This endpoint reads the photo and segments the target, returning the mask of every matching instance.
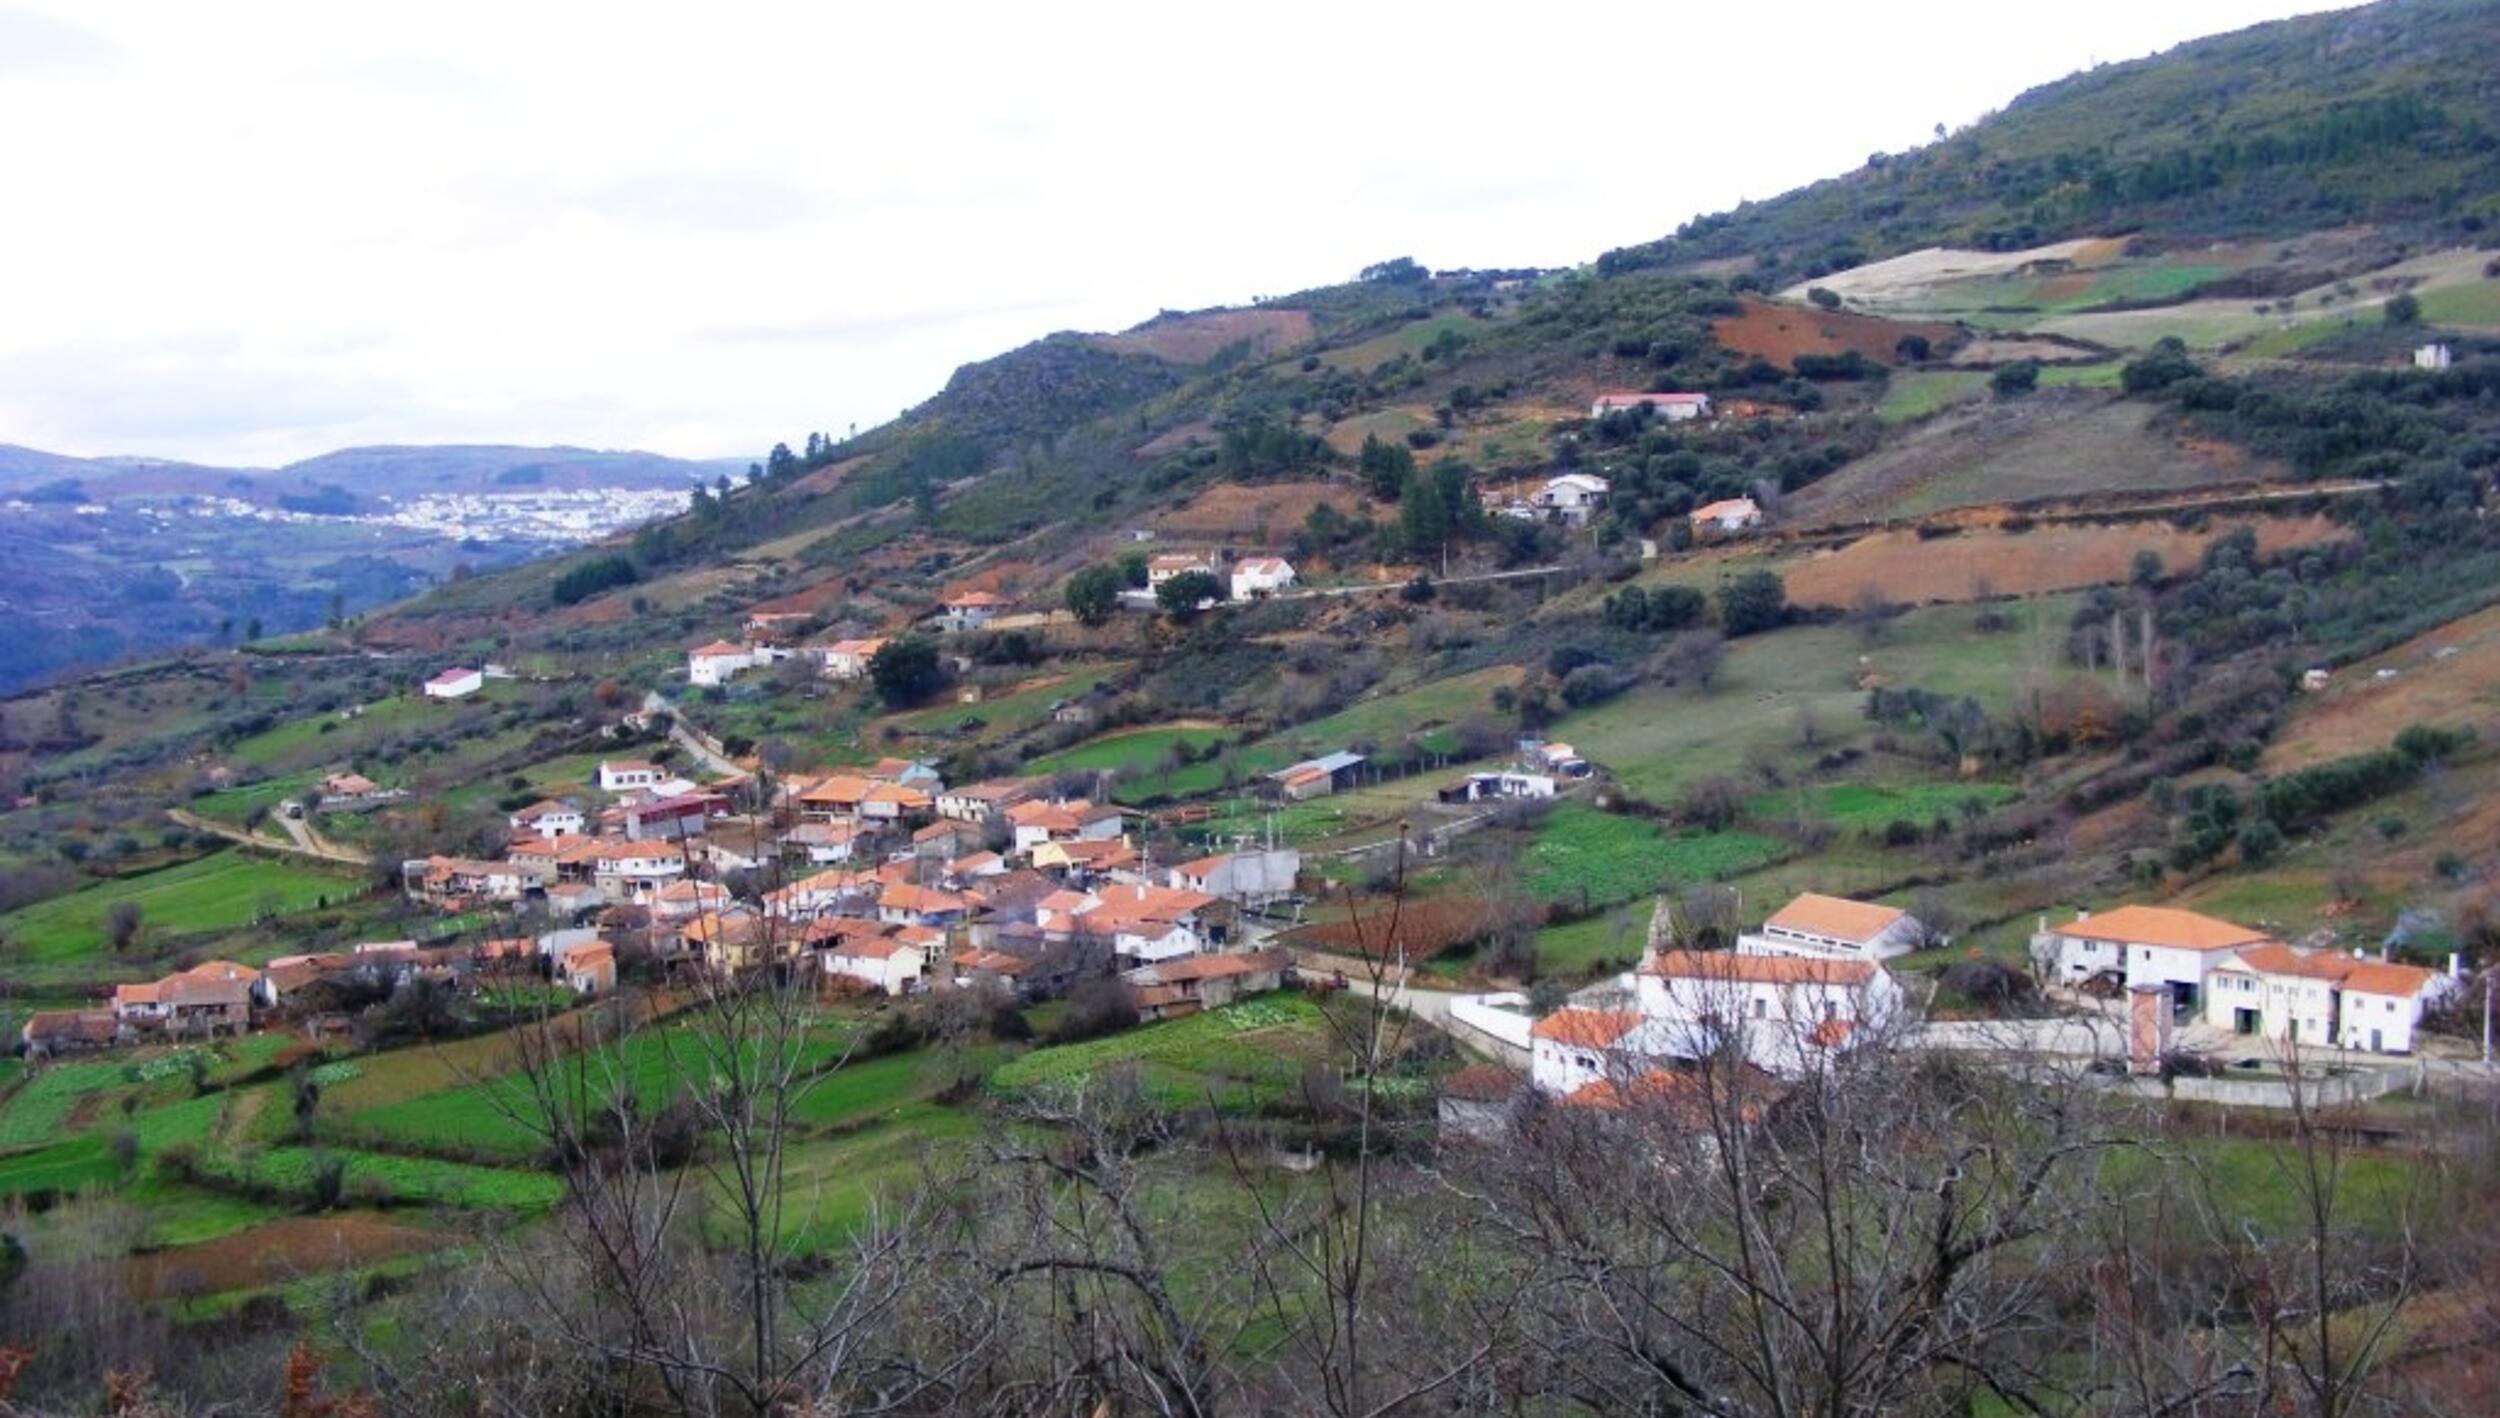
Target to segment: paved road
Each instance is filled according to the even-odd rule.
[[[1307,980],[1342,974],[1348,992],[1382,999],[1416,1019],[1448,1035],[1478,1053],[1490,1056],[1516,1069],[1525,1070],[1529,1061],[1524,1052],[1453,1019],[1450,1005],[1461,993],[1413,984],[1412,972],[1394,972],[1376,983],[1373,978],[1374,962],[1313,951],[1294,951],[1298,966]]]
[[[672,701],[655,690],[646,694],[643,706],[645,713],[667,713],[671,721],[670,736],[673,741],[712,771],[726,776],[743,775],[746,770],[729,758],[711,748],[695,735],[694,728],[683,711]]]
[[[1347,596],[1402,591],[1408,583],[1400,581],[1309,589],[1272,594],[1268,599],[1292,600]],[[1431,583],[1435,588],[1555,575],[1564,568],[1556,565],[1538,567],[1437,578],[1432,578]]]

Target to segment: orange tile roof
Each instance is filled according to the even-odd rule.
[[[1759,509],[1751,498],[1735,498],[1716,501],[1694,509],[1689,515],[1693,521],[1715,520],[1724,516],[1749,512],[1758,513]]]
[[[888,886],[880,898],[880,907],[925,914],[929,913],[965,910],[968,904],[963,897],[947,892],[923,887],[906,882]]]
[[[1641,1018],[1637,1013],[1599,1010],[1572,1007],[1558,1010],[1537,1021],[1531,1031],[1532,1037],[1550,1040],[1576,1047],[1609,1047],[1640,1025]]]
[[[1560,1100],[1565,1106],[1613,1111],[1646,1108],[1663,1109],[1685,1128],[1698,1129],[1710,1126],[1713,1091],[1705,1075],[1691,1070],[1650,1069],[1628,1080],[1598,1079],[1580,1087]],[[1737,1121],[1748,1126],[1760,1120],[1765,1104],[1784,1090],[1770,1075],[1747,1069],[1720,1083],[1716,1091],[1720,1102],[1733,1102]]]
[[[2267,933],[2187,910],[2131,904],[2052,928],[2055,934],[2082,939],[2208,952],[2237,949],[2272,939]]]
[[[820,780],[800,796],[801,803],[850,804],[860,802],[874,785],[870,779],[854,775],[836,774]]]
[[[1766,921],[1766,927],[1832,938],[1863,944],[1904,917],[1901,909],[1813,893],[1802,893]]]
[[[689,653],[696,657],[709,657],[743,655],[748,652],[745,647],[724,641],[715,641],[697,648]]]
[[[1728,951],[1672,951],[1660,953],[1646,971],[1660,977],[1701,979],[1730,983],[1786,985],[1813,984],[1858,986],[1872,980],[1877,968],[1872,962],[1857,960],[1833,960]]]
[[[2438,972],[2426,968],[2379,961],[2356,961],[2344,981],[2345,990],[2370,994],[2409,997],[2420,993],[2439,978]]]
[[[2259,973],[2332,981],[2349,991],[2402,998],[2414,997],[2436,980],[2439,973],[2429,969],[2390,962],[2361,959],[2330,951],[2300,952],[2279,943],[2269,942],[2237,951],[2236,958],[2221,968],[2241,967]]]

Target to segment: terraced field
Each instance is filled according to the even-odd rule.
[[[228,849],[187,863],[136,876],[110,880],[28,906],[0,918],[0,931],[21,944],[35,962],[62,961],[95,955],[103,949],[105,917],[116,902],[131,902],[142,911],[142,931],[157,937],[227,929],[246,925],[269,914],[302,910],[326,901],[343,901],[366,891],[363,880],[283,860],[256,857]]]

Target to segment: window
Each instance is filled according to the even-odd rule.
[[[1767,1001],[1757,996],[1752,1002],[1753,1018],[1760,1019],[1767,1017]]]

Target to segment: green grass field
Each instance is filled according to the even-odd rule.
[[[1571,977],[1589,974],[1602,963],[1623,967],[1638,959],[1645,943],[1648,920],[1648,903],[1632,901],[1575,921],[1544,927],[1537,935],[1534,948],[1541,971]]]
[[[282,914],[363,894],[365,883],[350,876],[228,850],[146,874],[107,881],[22,908],[0,919],[0,931],[19,943],[34,961],[60,961],[101,951],[106,913],[116,901],[131,901],[142,909],[142,934],[150,939],[246,926],[270,911]]]
[[[1156,1023],[1110,1037],[1032,1051],[992,1072],[988,1086],[1002,1095],[1037,1094],[1081,1087],[1107,1068],[1135,1065],[1146,1096],[1160,1107],[1187,1109],[1210,1104],[1221,1111],[1245,1111],[1285,1094],[1299,1079],[1304,1061],[1319,1056],[1323,1028],[1318,1006],[1300,995],[1271,994],[1223,1009]]]
[[[1885,641],[1869,648],[1844,625],[1796,626],[1731,642],[1720,677],[1707,692],[1646,686],[1564,718],[1548,730],[1548,737],[1573,744],[1636,795],[1664,805],[1694,781],[1713,776],[1738,777],[1750,754],[1793,765],[1839,747],[1865,744],[1875,730],[1864,718],[1859,676],[1879,673],[1887,684],[1976,697],[1993,713],[2004,711],[2027,676],[2063,673],[2061,636],[2072,597],[2040,597],[2009,609],[2028,618],[2038,631],[1974,634],[1970,607],[1938,606],[1912,611],[1894,620]],[[1817,726],[1815,747],[1800,743],[1803,719]]]
[[[310,1196],[318,1170],[327,1159],[343,1162],[345,1195],[353,1202],[431,1204],[473,1209],[531,1211],[549,1209],[563,1196],[563,1182],[549,1174],[350,1149],[286,1145],[233,1153],[203,1154],[202,1167],[208,1174],[242,1185],[292,1196]]]
[[[1609,814],[1573,801],[1558,805],[1542,824],[1520,862],[1525,888],[1542,901],[1572,903],[1584,909],[1597,908],[1671,888],[1718,880],[1758,867],[1780,856],[1787,849],[1779,840],[1742,831],[1669,835],[1648,819]]]
[[[1206,728],[1152,727],[1115,732],[1030,761],[1026,771],[1045,774],[1110,771],[1126,777],[1148,778],[1158,775],[1173,745],[1185,745],[1193,754],[1222,739],[1221,731]]]
[[[265,779],[255,783],[219,790],[192,799],[184,806],[201,816],[240,826],[254,808],[275,810],[280,802],[298,797],[317,781],[318,775],[308,770]]]
[[[1054,701],[1081,696],[1105,680],[1114,678],[1128,667],[1122,663],[1078,667],[1048,685],[971,704],[947,702],[890,716],[871,725],[862,740],[872,744],[879,740],[878,730],[890,725],[914,733],[953,732],[972,720],[983,726],[970,735],[977,741],[992,742],[1019,734],[1045,721]]]
[[[1991,808],[2017,795],[2013,787],[1990,783],[1952,783],[1885,784],[1849,782],[1775,790],[1756,795],[1747,805],[1748,816],[1763,822],[1782,822],[1803,819],[1824,822],[1848,832],[1879,831],[1894,821],[1906,821],[1923,828],[1939,817],[1957,820],[1968,802]]]
[[[1230,755],[1238,773],[1250,778],[1314,756],[1360,744],[1378,745],[1411,742],[1429,752],[1453,754],[1459,746],[1453,726],[1470,712],[1486,707],[1496,686],[1516,683],[1522,675],[1516,666],[1499,666],[1428,682],[1367,700],[1240,748]],[[1224,788],[1224,764],[1208,760],[1166,775],[1159,772],[1137,781],[1133,791],[1140,796],[1187,798],[1216,792]]]
[[[367,1107],[363,1101],[393,1086],[387,1077],[375,1078],[391,1060],[424,1051],[404,1050],[374,1061],[362,1076],[339,1091],[344,1136],[372,1145],[508,1159],[533,1157],[543,1145],[536,1104],[523,1080],[510,1075],[482,1076],[498,1068],[492,1056],[426,1066],[422,1061],[407,1066],[415,1076],[450,1084]],[[577,1085],[595,1100],[622,1082],[646,1111],[663,1106],[705,1062],[704,1056],[683,1026],[634,1033],[618,1046],[568,1058]],[[851,1033],[849,1020],[838,1020],[819,1030],[802,1056],[805,1067],[818,1067],[839,1057]]]
[[[443,718],[494,698],[495,690],[491,687],[455,704],[430,701],[415,695],[398,695],[375,701],[350,720],[327,715],[296,718],[232,745],[228,755],[237,762],[267,768],[306,766],[306,759],[316,756],[341,757],[364,741],[415,726],[431,718]]]
[[[2500,326],[2500,280],[2486,279],[2478,282],[2430,290],[2419,297],[2424,320],[2434,325],[2488,329]]]

